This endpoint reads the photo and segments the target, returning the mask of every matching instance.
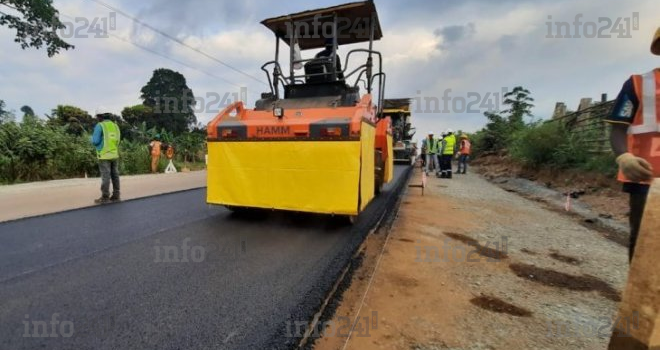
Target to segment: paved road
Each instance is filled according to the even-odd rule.
[[[350,227],[334,218],[297,214],[271,213],[257,217],[239,217],[222,208],[205,205],[205,190],[201,189],[67,212],[0,224],[0,349],[285,349],[296,342],[295,331],[287,332],[287,322],[308,320],[369,227],[394,200],[394,190],[391,186],[360,215],[356,226]],[[394,184],[401,184],[406,168],[397,166]]]

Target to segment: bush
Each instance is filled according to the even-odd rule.
[[[150,167],[151,159],[148,145],[141,142],[125,140],[120,142],[120,174],[124,175],[143,174],[150,172]]]
[[[88,135],[83,135],[82,137],[76,136],[66,133],[59,133],[57,141],[57,149],[54,154],[52,165],[52,176],[56,178],[81,177],[85,175],[92,176],[99,176],[96,154],[94,147],[90,144]]]
[[[67,125],[60,125],[33,118],[20,123],[9,120],[0,122],[0,183],[9,183],[55,179],[99,175],[95,148],[90,142],[90,135],[85,133],[72,133]],[[119,147],[120,157],[120,173],[124,175],[142,174],[149,173],[151,160],[148,144],[157,131],[143,127],[131,129],[126,134],[122,134],[122,140]],[[175,145],[177,162],[190,161],[194,162],[203,157],[205,143],[203,131],[198,130],[180,135],[176,138],[164,129],[160,133],[164,141]],[[159,170],[163,172],[169,161],[162,155]]]
[[[591,171],[603,174],[608,177],[613,178],[617,175],[618,169],[616,162],[616,156],[612,153],[607,153],[609,154],[597,155],[592,157],[587,160],[587,162],[580,168],[586,171]]]
[[[519,161],[525,165],[534,168],[539,168],[542,166],[550,166],[563,169],[573,167],[581,167],[585,165],[591,157],[588,152],[588,148],[585,142],[585,135],[580,135],[569,132],[561,123],[549,122],[538,125],[534,125],[520,131],[513,135],[510,148],[510,153],[513,159]]]

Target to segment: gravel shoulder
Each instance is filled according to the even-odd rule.
[[[316,342],[315,349],[606,349],[628,270],[627,249],[602,235],[600,231],[583,226],[581,218],[549,210],[546,205],[507,191],[475,174],[456,175],[452,180],[430,178],[423,197],[419,188],[409,188],[403,199],[399,215],[389,234],[372,235],[367,242],[363,266],[354,273],[351,286],[346,290],[332,320],[325,323],[325,335]],[[410,184],[419,183],[421,175],[417,169]],[[347,336],[352,326],[353,331],[347,345]]]

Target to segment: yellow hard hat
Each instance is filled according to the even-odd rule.
[[[461,139],[466,138],[464,139],[468,139],[468,135],[464,134],[463,133],[460,137]]]
[[[660,55],[660,26],[656,31],[651,47],[651,52],[656,55]]]

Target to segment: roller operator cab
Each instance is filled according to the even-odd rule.
[[[261,22],[275,34],[275,58],[261,67],[268,79],[270,90],[249,110],[240,100],[220,112],[208,125],[208,177],[207,202],[231,208],[259,208],[340,215],[355,218],[393,177],[391,119],[381,117],[385,82],[381,54],[373,49],[373,42],[381,38],[382,34],[374,3],[368,0],[268,19]],[[288,75],[278,61],[282,51],[288,52]],[[342,60],[336,48],[351,45]],[[311,58],[301,58],[308,50],[315,50]],[[366,43],[368,47],[354,48],[358,43]]]
[[[411,102],[411,98],[399,98],[395,99],[384,99],[383,116],[390,118],[392,125],[394,163],[410,164],[414,164],[417,156],[416,144],[413,140],[416,130],[412,125]]]

